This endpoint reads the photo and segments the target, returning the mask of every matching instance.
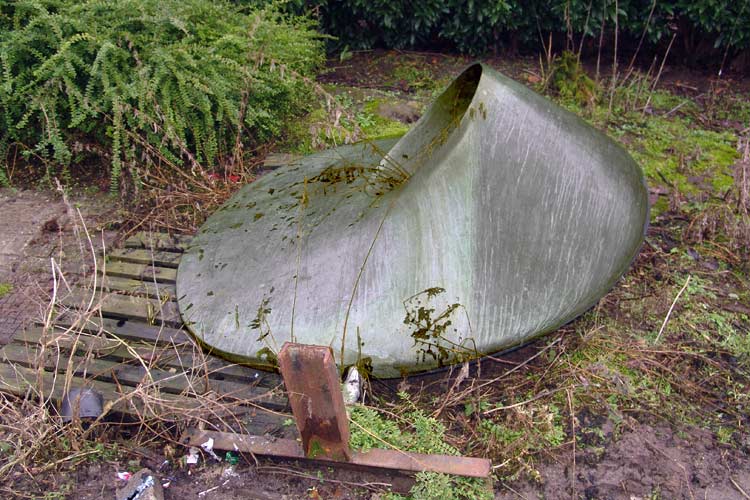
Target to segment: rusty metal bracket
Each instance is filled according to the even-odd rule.
[[[279,365],[287,391],[289,400],[302,441],[305,454],[308,458],[322,458],[341,461],[349,461],[351,457],[349,446],[349,426],[337,369],[331,347],[306,345],[287,342],[283,346],[278,356]]]
[[[338,463],[371,469],[393,470],[410,473],[427,471],[458,475],[468,477],[489,478],[491,470],[491,463],[488,459],[443,455],[431,455],[394,450],[372,449],[366,452],[351,451],[351,459],[347,462],[334,461],[320,457],[313,460],[333,465]],[[227,450],[254,455],[297,460],[308,459],[298,441],[290,439],[283,439],[192,429],[188,429],[181,437],[181,443],[186,446],[199,446],[213,438],[213,448],[217,450]]]
[[[212,438],[214,449],[235,451],[260,456],[266,456],[298,460],[305,459],[372,469],[385,469],[412,473],[426,471],[489,479],[491,471],[491,461],[486,459],[456,456],[413,453],[397,450],[375,449],[365,452],[352,451],[349,447],[349,424],[333,353],[330,347],[298,344],[286,342],[281,350],[278,358],[292,410],[303,443],[294,440],[188,429],[180,441],[186,446],[199,446]]]

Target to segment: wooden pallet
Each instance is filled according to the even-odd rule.
[[[296,429],[284,424],[288,417],[288,406],[279,375],[234,364],[205,353],[196,345],[182,325],[175,298],[175,282],[178,263],[190,237],[140,233],[128,239],[123,248],[111,251],[98,263],[99,271],[96,284],[87,288],[77,287],[56,301],[64,311],[51,329],[36,325],[16,335],[12,342],[0,350],[0,390],[22,396],[27,395],[41,396],[59,404],[66,389],[77,387],[94,387],[112,404],[111,412],[129,418],[156,418],[174,421],[200,417],[229,427],[241,423],[244,432],[260,435],[269,434],[288,437]],[[81,321],[81,311],[96,311]]]

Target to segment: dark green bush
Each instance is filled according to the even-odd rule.
[[[645,43],[653,45],[676,34],[679,41],[673,49],[692,59],[696,54],[714,58],[728,49],[730,56],[740,50],[750,48],[750,6],[747,1],[713,0],[539,0],[457,0],[414,2],[403,0],[353,0],[345,2],[334,0],[290,0],[287,6],[296,12],[313,11],[318,13],[323,31],[337,37],[336,48],[368,49],[378,46],[389,48],[453,48],[469,54],[480,54],[508,45],[524,45],[538,49],[540,37],[552,32],[563,38],[569,34],[579,40],[582,33],[597,41],[603,26],[607,41],[611,39],[616,23],[622,40],[636,47],[645,29]]]
[[[137,162],[141,165],[163,160],[185,167],[218,163],[233,150],[238,136],[246,147],[278,135],[286,119],[298,112],[307,87],[302,79],[313,74],[323,60],[322,45],[311,21],[279,13],[273,6],[260,9],[243,9],[224,1],[188,0],[121,0],[117,2],[62,0],[0,0],[0,162],[13,144],[28,155],[50,165],[68,165],[78,159],[80,152],[102,151],[112,169],[112,189],[116,189],[121,170]]]

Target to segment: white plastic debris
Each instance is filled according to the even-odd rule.
[[[214,439],[212,438],[208,438],[208,440],[202,444],[201,443],[201,448],[215,459],[218,461],[222,461],[222,460],[213,450],[214,443]]]
[[[233,466],[229,466],[222,471],[222,477],[224,478],[239,477],[239,474],[235,471]]]
[[[189,450],[188,454],[186,458],[186,464],[190,465],[192,464],[194,465],[198,463],[199,457],[199,449],[195,447],[190,447]]]
[[[360,374],[356,367],[357,366],[352,366],[348,369],[345,381],[342,385],[343,396],[345,404],[349,405],[357,403],[361,398],[363,382]]]
[[[118,479],[122,481],[128,481],[132,476],[133,475],[129,472],[125,471],[126,472],[118,472],[117,475]]]
[[[127,483],[122,487],[117,489],[115,496],[115,500],[164,500],[162,484],[150,469],[141,469],[130,477]]]

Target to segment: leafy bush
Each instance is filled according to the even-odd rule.
[[[572,100],[580,105],[592,105],[596,97],[597,89],[595,82],[586,74],[575,54],[569,51],[565,51],[553,64],[549,82],[551,89],[557,92],[562,99]]]
[[[434,417],[429,416],[412,401],[407,393],[400,392],[399,396],[405,407],[400,419],[406,428],[402,430],[396,422],[385,417],[372,407],[357,405],[350,407],[351,433],[349,444],[353,450],[367,451],[373,448],[393,449],[403,451],[429,454],[460,455],[459,451],[445,440],[445,426]],[[453,476],[432,472],[421,472],[416,475],[416,481],[407,498],[392,492],[384,496],[389,500],[428,500],[432,499],[455,500],[465,499],[480,500],[492,499],[491,489],[480,479]]]
[[[260,9],[241,9],[225,1],[187,0],[124,0],[117,2],[62,0],[0,0],[0,158],[5,158],[11,145],[16,145],[27,155],[50,165],[68,166],[94,151],[110,161],[113,190],[117,190],[121,171],[131,166],[167,161],[182,168],[218,162],[238,148],[255,145],[279,134],[286,119],[296,114],[306,90],[305,80],[323,61],[322,45],[311,20],[282,14],[273,5]]]
[[[618,0],[456,0],[417,2],[401,0],[354,0],[347,2],[328,0],[290,0],[287,7],[296,12],[316,11],[324,31],[338,38],[335,43],[340,48],[368,49],[378,46],[398,48],[448,46],[470,54],[481,54],[502,46],[523,44],[536,48],[541,33],[556,33],[561,36],[570,34],[579,39],[581,33],[597,40],[602,30],[609,40],[617,25],[620,36],[635,47],[644,33],[646,43],[655,44],[670,38],[673,31],[679,36],[674,50],[681,50],[686,57],[694,58],[699,47],[705,56],[711,57],[729,50],[729,56],[750,47],[750,5],[746,2],[735,2],[728,0]],[[243,3],[263,4],[263,0],[237,0]]]

